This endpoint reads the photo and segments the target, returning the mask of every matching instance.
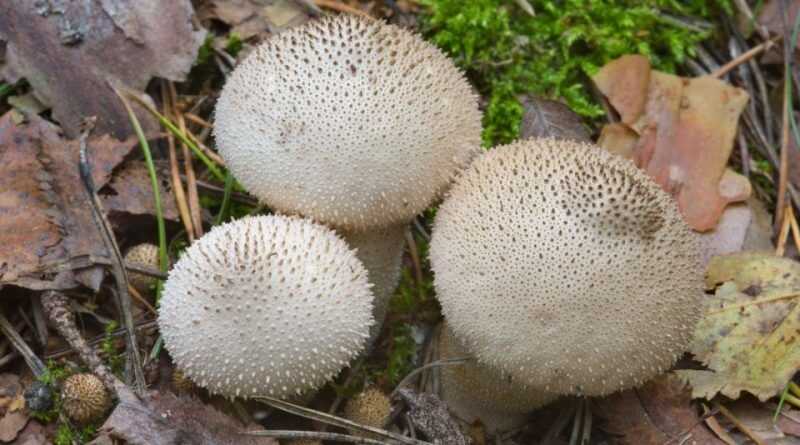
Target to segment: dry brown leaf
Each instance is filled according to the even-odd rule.
[[[703,264],[707,264],[712,257],[742,251],[773,251],[774,249],[771,239],[772,232],[771,217],[767,214],[763,204],[752,195],[745,203],[738,203],[728,206],[723,213],[718,224],[713,230],[700,234],[700,238],[704,244],[703,253]]]
[[[668,441],[690,445],[725,445],[703,426],[695,409],[692,405],[688,389],[673,374],[667,374],[652,381],[640,388],[628,390],[598,400],[599,410],[606,422],[606,430],[610,433],[620,436],[619,444],[642,445],[662,445]],[[687,441],[682,440],[691,434]]]
[[[0,442],[8,442],[16,439],[21,430],[25,427],[29,420],[29,417],[22,411],[7,412],[0,420]]]
[[[648,57],[640,55],[625,55],[609,63],[600,69],[592,78],[602,92],[607,96],[610,103],[618,112],[623,123],[630,125],[637,121],[645,110],[651,70]]]
[[[781,4],[781,0],[769,0],[765,2],[757,19],[758,24],[765,27],[773,34],[788,37],[784,31],[783,21],[786,20],[790,34],[797,15],[800,11],[800,1],[795,0],[786,2],[788,6],[785,14]],[[780,45],[778,45],[764,57],[764,61],[775,63],[783,63],[784,53]],[[796,50],[795,55],[796,59],[800,58],[800,35],[795,45]]]
[[[70,271],[61,271],[55,278],[41,276],[52,266],[82,255],[106,256],[106,252],[91,215],[87,198],[78,173],[78,141],[65,141],[56,126],[34,115],[27,123],[15,124],[10,112],[0,118],[0,145],[5,149],[0,152],[0,243],[0,284],[13,284],[33,289],[66,288],[75,285]],[[105,135],[88,141],[88,153],[96,187],[102,187],[108,180],[114,167],[122,161],[135,145],[135,141],[119,142]],[[94,267],[78,272],[76,279],[95,288],[98,273]]]
[[[145,163],[140,161],[130,161],[118,170],[101,194],[103,206],[107,212],[120,212],[135,215],[150,215],[155,216],[155,204],[150,176]],[[160,180],[159,184],[163,215],[166,220],[179,221],[179,215],[169,179],[169,173],[163,163],[156,163],[157,175]]]
[[[310,17],[300,3],[292,0],[213,0],[210,4],[211,8],[203,12],[203,18],[215,18],[231,26],[231,32],[236,33],[241,39],[245,40],[262,33],[267,32],[274,34],[289,28],[306,22]]]
[[[202,403],[197,399],[184,396],[179,397],[169,392],[151,391],[143,398],[143,402],[124,400],[120,402],[100,429],[100,434],[123,440],[130,445],[176,445],[181,444],[204,445],[229,444],[246,445],[278,445],[277,441],[271,438],[243,435],[243,431],[263,429],[254,425],[243,426],[232,418]]]
[[[556,101],[527,96],[522,99],[524,111],[521,123],[520,134],[521,139],[536,137],[551,137],[561,139],[568,139],[590,142],[590,134],[579,116],[566,105]]]
[[[204,39],[205,31],[194,29],[192,23],[193,9],[190,0],[75,0],[67,2],[39,1],[0,1],[0,40],[7,41],[5,77],[10,83],[25,77],[40,101],[53,107],[53,117],[60,122],[67,137],[78,137],[81,120],[89,116],[98,116],[97,132],[123,138],[132,133],[125,110],[108,83],[120,84],[137,91],[143,91],[152,76],[178,81],[184,80]]]
[[[704,77],[689,79],[654,71],[644,74],[642,69],[627,69],[626,62],[630,58],[622,58],[612,62],[601,70],[598,86],[612,104],[620,104],[631,129],[639,135],[634,151],[634,159],[637,165],[648,173],[667,191],[675,197],[686,221],[697,231],[707,231],[715,228],[727,204],[747,199],[752,191],[747,179],[727,169],[727,162],[733,147],[739,117],[748,99],[747,92],[712,77]],[[640,101],[630,97],[633,87],[622,88],[626,85],[640,85],[647,76],[649,80],[644,110],[634,121]],[[625,150],[630,143],[630,138],[620,138],[622,148],[610,147],[614,150]],[[607,138],[603,145],[608,148],[615,140]],[[639,77],[630,79],[635,74]]]
[[[31,420],[17,436],[16,440],[10,443],[10,445],[46,445],[53,444],[47,438],[45,427],[35,420]]]
[[[604,126],[598,139],[597,144],[609,152],[628,159],[632,159],[639,137],[630,127],[621,123],[612,123]]]

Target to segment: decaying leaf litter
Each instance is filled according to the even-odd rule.
[[[0,351],[0,441],[11,443],[296,443],[303,438],[358,443],[800,443],[800,387],[793,380],[800,363],[796,279],[800,227],[796,221],[798,129],[797,2],[772,0],[759,7],[739,1],[713,19],[714,35],[698,45],[676,74],[659,71],[643,55],[629,54],[588,70],[584,85],[607,112],[606,118],[584,119],[553,98],[523,97],[519,136],[594,141],[610,152],[630,159],[673,197],[687,224],[702,237],[705,280],[704,314],[682,359],[670,371],[644,385],[600,398],[566,397],[533,412],[522,428],[499,432],[478,420],[467,426],[440,400],[441,366],[466,367],[470,357],[439,360],[436,326],[441,319],[427,253],[436,210],[426,210],[402,231],[406,246],[392,281],[399,282],[377,342],[312,399],[283,401],[266,397],[257,402],[220,398],[189,382],[172,363],[158,332],[154,314],[165,273],[186,249],[219,223],[270,212],[235,181],[215,147],[213,111],[224,81],[259,43],[325,15],[344,14],[372,17],[433,33],[424,18],[437,1],[405,2],[223,0],[171,3],[115,1],[69,3],[52,0],[37,2],[10,2],[0,7],[0,94],[7,99],[0,107],[0,210],[0,290],[4,297]],[[59,393],[68,376],[88,372],[99,376],[116,404],[90,423],[72,419]],[[351,414],[365,386],[392,397],[390,413],[351,422],[340,417]],[[113,252],[115,243],[125,251],[142,243],[159,244],[170,264],[156,256],[129,262]],[[550,14],[546,2],[504,2],[501,12]],[[127,286],[130,274],[155,278],[151,285]],[[674,26],[695,26],[691,16]]]

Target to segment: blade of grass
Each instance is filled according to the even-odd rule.
[[[14,84],[0,83],[0,99],[11,92],[14,88]]]
[[[231,198],[234,185],[234,180],[233,175],[229,172],[226,173],[225,185],[222,203],[218,214],[215,220],[215,225],[221,224],[227,220],[228,214],[230,210],[231,202]]]
[[[200,160],[204,163],[206,167],[218,180],[225,181],[225,176],[215,163],[189,138],[174,124],[167,118],[161,114],[150,105],[135,95],[129,94],[128,97],[144,108],[149,112],[169,131],[176,137],[189,147]]]

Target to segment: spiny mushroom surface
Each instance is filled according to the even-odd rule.
[[[376,387],[368,387],[355,396],[350,399],[347,403],[344,410],[344,415],[347,419],[362,425],[383,429],[385,424],[389,419],[391,412],[391,404],[389,399],[381,390]],[[362,437],[375,438],[373,434],[356,431],[351,431],[351,434]]]
[[[514,381],[507,374],[477,362],[473,359],[461,365],[448,365],[440,367],[441,383],[441,398],[458,418],[470,424],[479,419],[489,432],[504,431],[520,427],[526,424],[532,411],[549,403],[558,398],[556,394],[534,389]],[[465,358],[472,359],[471,355],[454,335],[445,323],[440,332],[438,344],[440,360],[445,360]]]
[[[214,393],[230,396],[250,397],[262,394],[282,398],[299,396],[321,386],[348,364],[364,347],[372,322],[372,296],[364,267],[344,241],[330,229],[305,219],[272,215],[245,218],[216,227],[189,247],[173,268],[165,285],[159,312],[159,326],[167,347],[178,367],[196,383]]]
[[[449,325],[464,344],[481,361],[529,385],[562,394],[602,395],[643,383],[671,366],[687,345],[701,311],[702,277],[697,237],[682,220],[674,201],[653,181],[628,161],[614,156],[593,145],[550,139],[532,139],[497,148],[480,157],[465,171],[437,213],[430,250],[435,287]]]
[[[61,399],[62,407],[69,418],[78,423],[88,423],[101,417],[108,409],[111,405],[111,399],[102,381],[96,375],[85,373],[80,374],[75,374],[67,378],[62,384]]]
[[[277,211],[288,214],[299,214],[339,228],[360,230],[409,221],[442,193],[454,176],[479,150],[481,129],[477,98],[463,75],[441,51],[418,36],[396,26],[348,15],[340,15],[312,21],[268,39],[236,68],[225,85],[216,108],[215,136],[221,154],[242,186]]]
[[[156,245],[149,243],[141,243],[129,249],[125,255],[125,262],[156,269],[159,269],[159,251]],[[128,274],[129,281],[132,286],[141,292],[147,292],[156,282],[155,278],[140,273],[130,272]]]
[[[376,321],[370,331],[370,339],[368,343],[370,346],[379,334],[388,310],[389,302],[399,282],[407,225],[402,224],[382,228],[353,232],[342,232],[342,236],[352,248],[356,250],[356,254],[368,271],[369,282],[373,285],[372,290],[375,297],[373,314]]]

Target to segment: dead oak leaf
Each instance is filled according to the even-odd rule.
[[[725,445],[703,426],[695,409],[691,404],[691,399],[688,389],[673,374],[666,374],[646,384],[642,387],[623,391],[598,400],[599,410],[605,421],[605,430],[621,438],[615,443],[630,445],[662,445],[667,442],[700,445]]]
[[[103,207],[108,213],[118,212],[135,215],[147,215],[156,216],[155,203],[150,175],[145,163],[140,161],[130,161],[118,170],[101,194]],[[169,180],[169,173],[164,164],[156,162],[157,177],[161,179],[159,185],[163,215],[166,220],[179,221],[179,214]]]
[[[0,145],[5,149],[0,152],[0,246],[0,284],[12,284],[33,289],[67,288],[75,285],[70,271],[60,271],[55,278],[49,276],[50,267],[81,255],[106,256],[106,251],[93,221],[85,192],[78,171],[79,146],[77,141],[68,141],[62,138],[58,127],[40,117],[32,116],[28,122],[16,124],[10,112],[0,118]],[[134,140],[121,142],[107,136],[102,136],[88,141],[89,160],[93,168],[93,177],[96,187],[101,187],[109,180],[112,171],[135,146]],[[78,273],[77,279],[94,287],[97,278],[96,268]]]
[[[800,264],[795,261],[765,253],[742,252],[713,258],[706,272],[706,288],[716,288],[715,296],[708,299],[705,316],[697,325],[689,351],[710,370],[682,370],[677,373],[689,382],[693,390],[693,397],[712,398],[719,393],[736,400],[742,391],[746,391],[765,401],[779,393],[800,367],[800,268]]]
[[[712,77],[703,77],[688,79],[660,72],[640,69],[642,58],[627,57],[610,62],[594,78],[599,88],[612,104],[620,106],[624,122],[637,136],[634,143],[629,133],[624,134],[617,129],[609,131],[602,145],[612,151],[629,152],[633,143],[632,156],[636,165],[645,171],[668,192],[674,196],[684,218],[693,229],[703,232],[715,228],[727,204],[747,199],[751,191],[749,181],[726,168],[732,150],[739,117],[748,99],[747,92]],[[643,109],[641,105],[641,97],[630,97],[633,91],[638,91],[646,79],[648,87]],[[637,69],[626,69],[633,59]],[[625,147],[613,147],[614,143],[622,143]]]
[[[40,101],[53,107],[53,117],[60,122],[66,135],[72,138],[78,137],[81,120],[88,116],[97,116],[97,132],[123,138],[131,134],[127,113],[108,83],[119,84],[136,91],[143,91],[152,76],[178,81],[184,80],[204,39],[205,31],[195,30],[192,23],[193,9],[190,0],[79,0],[60,2],[42,1],[0,1],[0,40],[7,41],[5,79],[12,82],[25,77]]]
[[[590,142],[590,135],[581,118],[567,106],[561,102],[534,97],[526,96],[521,100],[524,110],[520,130],[520,139],[536,137],[549,137],[575,140],[585,142]]]

